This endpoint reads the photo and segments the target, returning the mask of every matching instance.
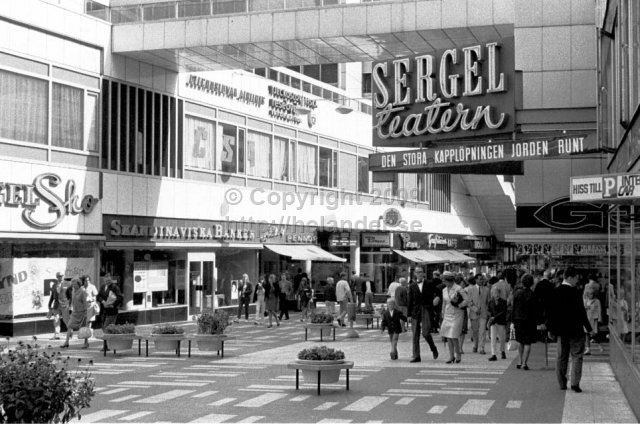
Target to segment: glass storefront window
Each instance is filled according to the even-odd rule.
[[[624,349],[630,356],[633,362],[640,363],[640,348],[637,336],[639,332],[638,327],[640,323],[640,299],[638,295],[640,291],[640,235],[635,230],[637,223],[630,217],[634,217],[634,207],[620,206],[612,214],[614,218],[611,223],[610,230],[610,246],[616,255],[611,262],[611,279],[609,289],[610,329],[613,334],[618,337]]]

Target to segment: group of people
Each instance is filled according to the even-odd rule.
[[[240,321],[243,311],[247,322],[249,319],[249,306],[252,302],[256,304],[255,320],[254,320],[255,325],[264,324],[264,318],[268,316],[268,328],[273,327],[273,319],[278,327],[282,319],[289,320],[289,313],[287,301],[288,296],[292,293],[292,285],[288,278],[286,273],[282,273],[280,281],[276,281],[276,275],[272,273],[267,276],[261,276],[255,285],[251,283],[248,274],[243,274],[237,288],[238,298],[238,306],[237,317]],[[305,297],[305,308],[308,304],[309,297]],[[308,285],[305,280],[304,286]]]
[[[507,282],[502,273],[488,279],[482,273],[466,278],[448,271],[442,273],[435,271],[430,279],[426,279],[424,269],[419,266],[414,269],[414,279],[408,282],[404,277],[389,286],[387,306],[382,319],[382,331],[388,330],[391,346],[390,356],[392,360],[398,359],[397,343],[400,334],[406,330],[406,322],[411,321],[413,353],[410,362],[421,362],[420,339],[425,338],[435,360],[440,355],[431,333],[437,329],[448,347],[448,364],[461,362],[466,335],[471,331],[473,353],[485,354],[485,346],[488,332],[491,351],[490,361],[497,361],[499,354],[502,359],[506,359],[505,345],[508,340],[507,328],[511,328],[518,343],[518,369],[529,370],[528,362],[532,345],[543,336],[558,340],[558,354],[556,372],[559,385],[564,391],[567,387],[567,372],[569,357],[573,360],[571,379],[571,389],[581,393],[580,384],[583,354],[589,354],[589,343],[597,333],[598,323],[601,319],[601,307],[597,298],[599,286],[592,278],[581,292],[577,286],[580,276],[577,270],[571,267],[555,273],[555,283],[549,280],[550,271],[521,275],[514,288]]]
[[[48,307],[49,311],[47,316],[53,319],[54,335],[52,339],[56,340],[60,339],[61,321],[67,327],[65,343],[60,347],[67,348],[74,331],[79,331],[79,337],[84,339],[83,348],[89,348],[89,340],[93,335],[93,330],[97,318],[101,317],[103,328],[116,321],[119,307],[122,303],[122,295],[118,286],[113,280],[104,284],[99,291],[92,282],[90,276],[84,275],[78,278],[65,279],[64,273],[58,272],[56,276],[56,281],[52,284]]]

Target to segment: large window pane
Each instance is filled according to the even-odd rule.
[[[319,158],[319,185],[325,187],[329,187],[331,186],[330,182],[332,181],[331,175],[333,167],[332,162],[332,150],[327,148],[320,147]]]
[[[43,144],[47,144],[48,96],[48,82],[4,71],[0,71],[0,137],[9,139]]]
[[[52,145],[62,147],[81,150],[83,149],[83,116],[84,112],[83,105],[83,90],[65,85],[54,83],[53,88],[52,121]]]
[[[274,137],[273,154],[273,177],[278,180],[289,181],[289,140],[278,137]]]
[[[302,143],[298,143],[297,168],[298,182],[309,184],[316,184],[317,154],[317,147]]]
[[[185,165],[210,170],[214,170],[215,136],[215,125],[213,122],[190,116],[185,116],[185,123],[186,130],[185,139]]]
[[[246,168],[247,175],[269,178],[271,177],[271,138],[267,135],[251,131],[249,131],[247,135]]]
[[[358,182],[357,175],[358,165],[356,156],[354,155],[344,153],[340,153],[339,167],[340,177],[340,187],[348,191],[356,191],[358,186]]]
[[[369,193],[370,189],[369,180],[369,162],[368,157],[364,157],[358,156],[358,192]]]
[[[237,127],[225,124],[219,124],[217,128],[217,135],[216,139],[220,141],[217,145],[217,154],[216,158],[217,162],[217,169],[220,169],[221,171],[233,173],[237,172]]]

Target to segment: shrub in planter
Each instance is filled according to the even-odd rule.
[[[177,335],[184,334],[184,328],[169,324],[164,324],[166,325],[154,326],[152,330],[152,335]]]
[[[81,358],[73,363],[69,358],[63,359],[60,352],[48,352],[37,345],[35,336],[33,345],[19,342],[16,348],[7,352],[0,360],[0,422],[42,422],[65,423],[76,417],[80,420],[82,409],[88,408],[94,393],[94,382],[87,368],[80,369]]]
[[[126,323],[124,324],[111,324],[102,330],[104,334],[135,334],[135,325],[130,323]]]
[[[311,315],[311,323],[316,324],[330,324],[333,322],[334,318],[332,314],[330,314],[323,312],[319,312]]]
[[[204,312],[196,317],[198,330],[198,334],[204,334],[208,335],[215,334],[223,334],[226,328],[230,325],[229,316],[225,311],[217,311],[214,313]]]
[[[329,347],[325,345],[302,349],[298,354],[298,359],[303,360],[343,360],[345,357],[344,352]]]

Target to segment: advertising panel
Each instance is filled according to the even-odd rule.
[[[605,201],[610,202],[631,201],[640,198],[640,174],[625,173],[625,174],[596,175],[590,176],[572,177],[570,184],[571,201],[582,202],[586,201],[591,202]]]
[[[56,272],[63,272],[66,278],[79,277],[85,274],[93,275],[95,263],[93,258],[33,258],[0,258],[0,316],[12,317],[37,313],[46,313],[52,285],[56,280]]]
[[[425,54],[374,62],[372,70],[373,112],[373,145],[383,147],[424,147],[431,142],[459,139],[466,139],[511,132],[515,129],[515,65],[513,36],[496,41],[459,48],[442,50],[432,54]]]

